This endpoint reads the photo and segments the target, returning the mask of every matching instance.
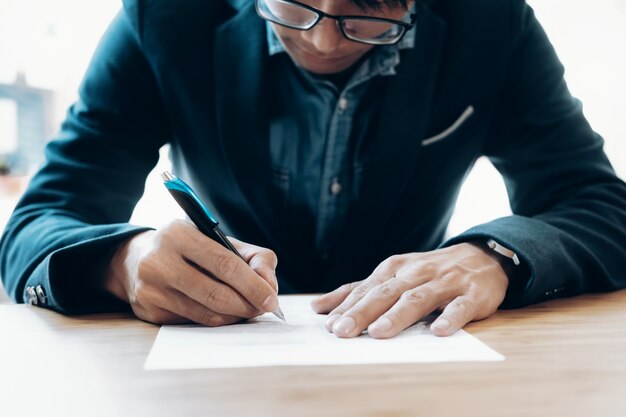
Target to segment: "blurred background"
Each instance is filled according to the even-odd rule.
[[[120,0],[85,1],[81,0],[0,0],[0,233],[32,174],[43,163],[43,147],[56,133],[68,106],[75,100],[77,88],[99,38],[120,7]],[[585,113],[592,125],[606,140],[606,151],[619,175],[626,178],[626,86],[626,0],[528,0],[546,29],[566,68],[566,78],[571,90],[585,104]],[[465,183],[448,234],[455,235],[474,225],[509,214],[510,210],[502,180],[488,161],[480,160]],[[161,153],[161,161],[146,181],[146,193],[136,209],[130,222],[156,227],[182,214],[164,191],[157,173],[169,167],[166,147]],[[0,302],[6,302],[3,292],[0,285]]]

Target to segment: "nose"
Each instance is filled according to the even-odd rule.
[[[325,54],[332,53],[338,46],[343,39],[343,37],[338,26],[337,22],[331,19],[323,18],[316,26],[309,30],[301,32],[304,39],[314,46],[318,52]]]

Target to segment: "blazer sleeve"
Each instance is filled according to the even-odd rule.
[[[123,10],[114,20],[100,42],[79,90],[79,99],[69,110],[57,138],[46,146],[46,163],[34,177],[8,223],[0,242],[0,273],[7,291],[16,302],[27,302],[27,288],[44,290],[46,307],[66,313],[85,313],[109,310],[124,306],[105,294],[101,287],[102,272],[117,245],[134,234],[147,230],[127,223],[138,200],[142,194],[146,176],[157,161],[159,148],[169,140],[170,130],[160,94],[128,12]]]
[[[505,84],[500,97],[492,131],[485,145],[484,152],[503,176],[514,215],[477,226],[446,242],[445,247],[463,241],[493,239],[516,252],[525,265],[511,276],[511,284],[503,307],[517,307],[560,296],[570,296],[585,292],[608,291],[626,287],[626,185],[615,174],[603,150],[603,139],[592,130],[584,116],[581,103],[572,97],[563,78],[564,70],[543,30],[529,7],[519,0],[513,20],[514,33]]]

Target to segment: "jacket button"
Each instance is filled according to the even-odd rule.
[[[40,303],[44,305],[47,303],[47,297],[43,288],[41,285],[38,285],[35,290],[36,292],[37,297]]]

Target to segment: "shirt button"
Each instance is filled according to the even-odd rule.
[[[341,111],[345,111],[348,108],[349,102],[346,98],[343,97],[339,99],[338,106]]]
[[[337,195],[341,193],[342,189],[342,187],[340,183],[335,179],[331,186],[331,192],[333,195]]]

